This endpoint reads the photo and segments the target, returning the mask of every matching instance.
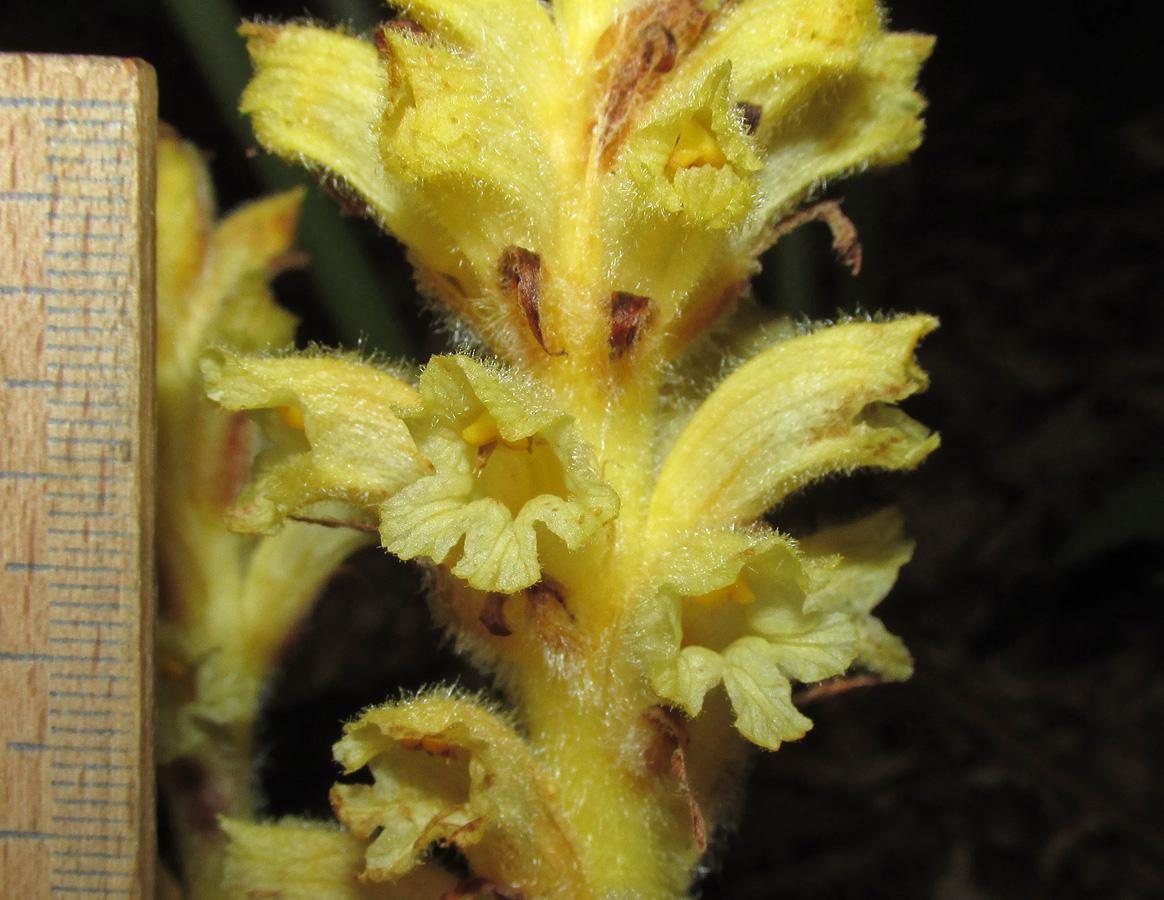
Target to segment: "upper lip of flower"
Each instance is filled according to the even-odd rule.
[[[890,405],[926,388],[926,377],[913,360],[915,344],[938,324],[932,317],[914,316],[886,321],[852,321],[781,342],[745,363],[714,390],[692,417],[665,458],[651,500],[652,527],[661,535],[679,528],[716,528],[751,522],[803,484],[830,473],[862,467],[911,468],[936,447],[939,439]]]

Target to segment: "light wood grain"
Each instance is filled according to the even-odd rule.
[[[153,238],[156,99],[153,71],[141,61],[90,57],[3,55],[0,59],[0,543],[0,892],[5,899],[38,900],[73,895],[149,898],[153,892],[152,648],[153,642]]]

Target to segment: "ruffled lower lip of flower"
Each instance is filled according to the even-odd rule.
[[[844,614],[804,614],[796,604],[786,606],[771,598],[755,598],[750,588],[741,589],[751,609],[744,609],[736,598],[729,597],[723,604],[708,608],[697,599],[685,600],[681,628],[684,645],[669,661],[655,670],[652,681],[657,691],[693,716],[701,710],[706,693],[722,682],[736,714],[736,727],[744,737],[764,748],[776,750],[782,742],[801,738],[812,724],[792,703],[792,681],[811,683],[845,672],[855,657],[856,629]]]
[[[910,559],[913,544],[903,536],[901,514],[888,508],[850,524],[823,530],[795,547],[785,540],[750,536],[759,552],[740,563],[740,554],[723,557],[722,549],[740,545],[739,539],[693,542],[692,556],[705,551],[702,568],[694,558],[685,561],[689,570],[711,574],[672,583],[699,588],[703,593],[671,599],[672,653],[655,668],[651,681],[658,692],[694,716],[701,710],[707,692],[722,683],[736,713],[736,726],[747,739],[770,750],[804,735],[812,723],[792,705],[792,683],[814,683],[843,674],[853,665],[892,681],[908,677],[912,668],[907,650],[870,612],[890,590],[902,565]]]
[[[528,379],[513,371],[459,354],[431,359],[420,378],[421,409],[406,416],[420,452],[435,465],[435,473],[406,486],[380,507],[383,546],[404,559],[427,557],[438,563],[449,563],[452,573],[480,590],[511,593],[534,584],[542,577],[537,525],[556,536],[570,550],[576,550],[618,512],[618,495],[599,478],[588,448],[574,434],[570,419],[545,402]]]

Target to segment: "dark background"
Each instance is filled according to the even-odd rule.
[[[798,233],[778,248],[756,287],[761,301],[820,318],[853,308],[935,312],[943,326],[921,349],[933,386],[907,409],[943,434],[943,449],[916,474],[861,477],[812,489],[775,514],[776,523],[797,528],[891,501],[904,507],[919,549],[882,614],[918,656],[918,677],[906,684],[854,691],[813,705],[816,727],[804,741],[758,760],[741,828],[727,838],[704,892],[708,898],[934,898],[940,900],[1164,897],[1164,498],[1164,303],[1164,118],[1158,46],[1163,16],[1150,3],[899,2],[892,5],[894,27],[938,34],[938,47],[921,80],[930,102],[927,140],[908,166],[838,188],[865,241],[867,271],[853,282],[830,260],[826,234]],[[388,693],[456,675],[458,668],[429,627],[414,572],[375,553],[349,564],[294,648],[268,714],[264,777],[271,813],[322,811],[338,721]],[[0,11],[3,49],[143,56],[158,69],[162,117],[212,152],[224,207],[263,191],[193,52],[166,4],[20,1]],[[395,246],[356,223],[356,234],[407,342],[418,355],[433,348]],[[304,337],[352,340],[351,325],[334,324],[308,275],[293,272],[280,280],[279,295],[305,317]],[[329,5],[248,4],[247,16],[326,15]],[[225,36],[219,52],[238,52]]]

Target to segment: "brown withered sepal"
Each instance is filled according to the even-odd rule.
[[[502,291],[510,298],[518,303],[523,312],[531,330],[542,349],[549,353],[542,333],[540,314],[541,284],[541,258],[537,253],[511,244],[503,250],[498,264],[499,280]]]
[[[635,343],[639,336],[639,332],[649,322],[654,309],[651,298],[626,292],[612,292],[610,304],[610,318],[611,328],[609,341],[611,357],[615,359],[622,357]]]
[[[663,77],[675,67],[707,27],[711,16],[697,0],[658,0],[632,9],[610,25],[597,42],[595,55],[603,61],[604,77],[599,79],[602,89],[594,130],[597,154],[601,163],[607,168],[611,165],[640,108],[653,97],[661,85]]]
[[[779,221],[765,236],[759,246],[758,253],[762,252],[775,244],[779,238],[809,222],[816,221],[824,222],[831,231],[833,248],[843,264],[849,267],[852,275],[856,276],[860,272],[862,264],[862,250],[856,227],[842,210],[839,201],[832,200],[821,202],[792,214]]]

